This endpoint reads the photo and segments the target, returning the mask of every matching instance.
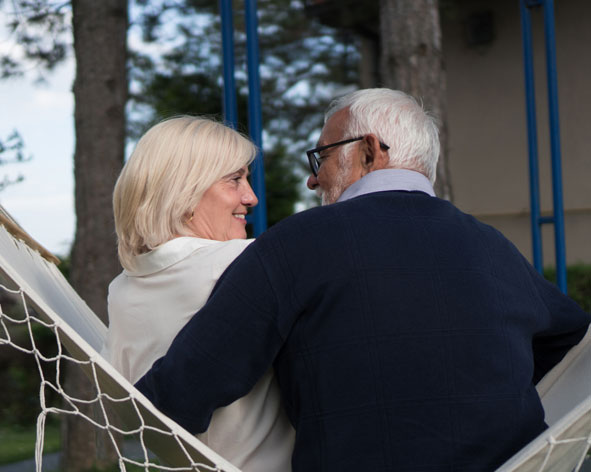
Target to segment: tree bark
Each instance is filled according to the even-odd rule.
[[[128,91],[126,64],[127,57],[126,40],[128,21],[128,0],[72,0],[74,46],[76,61],[76,76],[74,84],[76,145],[74,158],[76,225],[76,234],[71,257],[71,283],[78,293],[104,322],[108,322],[106,301],[108,285],[120,270],[116,254],[116,244],[112,208],[112,191],[124,159],[125,135],[125,108]],[[63,468],[66,472],[83,470],[93,465],[97,456],[99,464],[108,462],[115,456],[102,450],[95,429],[75,416],[68,416],[65,422]],[[90,383],[77,367],[67,373],[67,392],[83,398],[93,394]],[[84,408],[84,413],[92,417],[92,408]]]
[[[452,200],[452,190],[448,166],[446,86],[446,76],[443,59],[440,21],[438,0],[380,0],[380,33],[381,46],[380,69],[381,81],[384,86],[403,91],[422,101],[425,107],[438,121],[440,129],[441,153],[437,169],[437,177],[435,187],[436,193],[440,197]]]

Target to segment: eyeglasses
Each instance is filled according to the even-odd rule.
[[[361,136],[359,137],[351,138],[334,143],[329,144],[325,145],[306,151],[311,171],[314,176],[317,177],[319,169],[322,163],[322,160],[326,157],[320,156],[320,152],[324,151],[330,148],[342,145],[361,140],[365,137]],[[390,148],[389,146],[381,142],[380,141],[380,148],[386,151]]]

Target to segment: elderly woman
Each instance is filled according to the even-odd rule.
[[[173,339],[190,318],[206,301],[220,275],[251,241],[246,239],[245,220],[248,209],[259,203],[248,182],[248,167],[255,155],[255,145],[234,130],[208,119],[184,116],[167,120],[151,128],[140,140],[117,181],[113,199],[119,256],[124,271],[110,283],[108,299],[109,331],[103,354],[131,383],[135,383],[151,366],[154,361],[165,354]],[[243,471],[289,471],[294,434],[280,403],[278,387],[270,370],[246,396],[226,407],[215,410],[209,429],[197,437]]]

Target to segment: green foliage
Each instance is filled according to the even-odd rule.
[[[120,468],[118,464],[111,464],[113,465],[103,467],[95,466],[90,469],[86,470],[82,472],[120,472]],[[127,472],[139,472],[162,471],[162,467],[152,467],[146,468],[130,464],[125,465]],[[156,459],[151,459],[151,462],[157,465],[159,463]]]
[[[203,73],[175,74],[153,72],[145,84],[145,88],[141,98],[136,97],[143,105],[148,107],[149,111],[142,114],[142,118],[130,120],[130,136],[138,138],[151,126],[165,118],[182,114],[207,116],[222,121],[222,90],[211,76]],[[244,117],[247,109],[247,99],[245,95],[238,95],[238,107]],[[244,133],[247,129],[245,125],[239,125],[239,129]]]
[[[591,265],[579,264],[567,267],[567,292],[569,296],[580,305],[583,309],[589,313],[591,313]],[[544,276],[549,280],[555,283],[556,281],[556,272],[555,268],[546,268],[544,271]]]
[[[11,37],[9,41],[19,45],[18,47],[6,48],[0,55],[0,78],[18,77],[22,75],[33,67],[38,74],[38,80],[43,80],[43,72],[50,70],[63,61],[71,46],[71,39],[70,34],[71,25],[69,21],[70,1],[34,0],[14,0],[5,3],[12,7],[4,12],[7,18],[6,28]],[[5,2],[0,2],[1,7]],[[7,42],[6,38],[2,38]]]
[[[1,346],[0,351],[0,401],[0,424],[22,426],[34,424],[41,409],[39,402],[39,385],[40,379],[39,368],[32,354],[21,352],[10,346]],[[58,348],[56,339],[52,331],[38,324],[34,325],[30,333],[25,325],[10,326],[6,323],[12,342],[24,349],[32,350],[31,335],[39,352],[46,358],[55,356]],[[40,366],[46,378],[55,380],[55,363],[41,361]],[[50,405],[57,401],[57,394],[51,389],[46,389],[46,400]]]
[[[34,457],[35,452],[36,428],[29,425],[25,429],[24,427],[3,425],[0,429],[0,464],[8,464],[20,461]],[[47,422],[45,427],[44,446],[44,452],[45,454],[59,451],[61,446],[59,423],[53,422]]]
[[[278,144],[270,151],[266,153],[264,157],[266,196],[268,210],[267,213],[268,226],[270,227],[284,218],[294,213],[294,206],[299,197],[298,187],[299,181],[298,177],[293,173],[287,158],[287,149],[284,145]]]
[[[21,135],[17,130],[14,130],[8,137],[3,140],[0,140],[0,165],[9,163],[22,162],[30,160],[30,156],[25,156],[24,151],[24,142]]]
[[[25,162],[31,159],[31,156],[26,156],[24,152],[24,142],[20,134],[17,130],[14,130],[6,139],[0,139],[0,165]],[[5,176],[0,183],[0,191],[4,190],[7,186],[20,182],[25,178],[21,175],[16,176],[18,177],[12,178]]]
[[[58,268],[62,274],[66,279],[66,280],[70,281],[71,263],[71,256],[69,255],[67,256],[60,256],[60,263],[58,266]]]
[[[39,377],[36,371],[36,366],[25,357],[27,355],[18,356],[14,353],[7,354],[8,350],[15,350],[9,347],[2,347],[0,351],[0,381],[3,387],[0,396],[0,423],[21,425],[34,424],[40,409],[38,396],[39,392]],[[11,361],[11,365],[6,365],[7,361]]]
[[[261,85],[265,131],[271,136],[294,142],[303,149],[313,133],[321,127],[323,110],[336,91],[344,85],[357,83],[357,62],[359,55],[352,37],[320,24],[306,15],[302,0],[260,0],[258,4]],[[221,96],[222,84],[222,50],[219,13],[215,2],[199,0],[168,2],[163,0],[148,3],[135,22],[145,40],[156,41],[169,51],[159,57],[137,53],[133,54],[131,74],[134,106],[151,105],[150,97],[162,76],[175,77],[174,85],[183,77],[195,78],[191,92],[193,101],[209,103],[210,87],[217,89],[215,96]],[[247,88],[245,33],[241,2],[234,2],[236,85],[239,96],[245,96]],[[210,113],[197,103],[191,111],[197,114]],[[216,112],[221,111],[221,99],[216,105]]]

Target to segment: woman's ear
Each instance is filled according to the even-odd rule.
[[[361,163],[366,173],[373,171],[387,168],[389,164],[389,157],[387,151],[381,147],[379,139],[373,134],[369,134],[363,137],[361,144],[362,159]]]

